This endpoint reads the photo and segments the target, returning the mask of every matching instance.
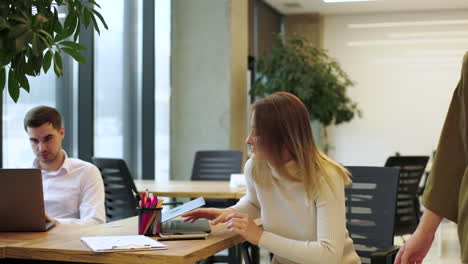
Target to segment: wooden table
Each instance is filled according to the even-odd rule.
[[[104,263],[167,263],[172,264],[193,263],[208,257],[218,252],[233,246],[238,243],[244,241],[242,237],[236,234],[227,231],[224,224],[212,227],[212,232],[207,240],[195,240],[163,241],[170,247],[165,250],[160,250],[125,252],[97,253],[93,252],[84,244],[80,241],[80,237],[87,236],[135,235],[137,229],[137,217],[130,218],[101,225],[80,227],[63,224],[59,225],[48,232],[34,233],[0,233],[0,242],[4,247],[4,257],[7,258],[83,262]]]
[[[179,181],[157,182],[153,180],[135,180],[135,185],[140,192],[147,190],[159,196],[172,197],[179,197],[194,198],[199,197],[210,198],[239,199],[245,195],[245,187],[239,188],[231,188],[228,181]]]
[[[70,232],[77,232],[83,228],[87,228],[87,226],[79,226],[75,224],[62,225],[60,224],[56,227],[54,227],[47,232],[0,232],[0,258],[5,258],[5,248],[15,244],[22,244],[37,240],[43,239],[46,237],[52,237],[55,239],[62,238],[66,238]],[[77,231],[77,227],[82,227],[79,229]]]

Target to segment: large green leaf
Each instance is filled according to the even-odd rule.
[[[66,31],[68,36],[71,36],[75,31],[78,20],[78,18],[75,12],[70,12],[67,16],[65,21],[64,24],[64,31]]]
[[[83,19],[85,28],[87,28],[89,25],[91,21],[91,18],[90,18],[92,15],[88,9],[86,7],[83,12]]]
[[[71,56],[77,61],[81,63],[86,64],[86,57],[78,51],[75,50],[70,48],[62,48],[62,50]]]
[[[97,2],[93,0],[89,0],[89,2],[98,7],[101,8],[101,7]]]
[[[38,75],[40,74],[43,63],[43,57],[41,52],[39,55],[40,56],[34,56],[35,58],[34,62],[35,62],[33,66],[35,74]]]
[[[52,54],[51,50],[48,50],[45,55],[44,57],[43,64],[43,69],[46,74],[50,67],[51,66]]]
[[[63,29],[62,31],[55,35],[54,40],[56,42],[58,42],[65,39],[70,36],[67,31],[68,30]]]
[[[22,74],[22,75],[17,76],[19,82],[22,88],[29,93],[30,92],[30,88],[28,79],[27,79],[26,75]]]
[[[36,66],[35,58],[33,56],[29,56],[28,58],[28,62],[25,64],[24,71],[27,75],[34,76],[36,76],[36,74],[34,70],[35,64]]]
[[[54,31],[58,34],[62,33],[63,29],[62,25],[58,16],[58,11],[56,7],[54,7],[54,11],[53,22],[53,31]]]
[[[63,25],[65,30],[67,30],[71,27],[74,22],[75,19],[76,21],[76,16],[74,12],[69,12],[66,17]]]
[[[86,48],[86,47],[78,43],[77,43],[70,41],[63,41],[59,43],[61,45],[72,49],[79,50],[85,50]]]
[[[101,14],[97,11],[93,9],[88,9],[97,16],[100,20],[103,25],[104,25],[105,29],[108,29],[108,27],[104,19]]]
[[[54,61],[54,72],[55,72],[57,76],[62,76],[62,60],[61,56],[59,52],[55,52],[54,57],[53,55]]]
[[[4,93],[3,92],[6,82],[6,71],[5,67],[2,67],[0,70],[0,93]]]
[[[58,21],[57,19],[54,23],[54,31],[58,34],[62,33],[63,32],[63,28],[61,23],[57,22]]]
[[[92,19],[94,29],[98,32],[98,35],[100,35],[100,32],[99,25],[98,25],[96,20],[94,16],[91,15],[91,21]]]
[[[15,72],[11,69],[10,68],[8,79],[8,89],[10,96],[13,100],[15,102],[17,102],[20,94],[19,85],[16,76]]]

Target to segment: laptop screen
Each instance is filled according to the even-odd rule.
[[[44,204],[42,181],[42,175],[40,169],[0,169],[0,216],[0,231],[46,231],[46,226]]]

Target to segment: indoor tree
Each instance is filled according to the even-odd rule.
[[[327,136],[326,127],[332,124],[338,124],[352,120],[356,116],[362,115],[356,103],[352,101],[346,93],[346,89],[354,85],[348,76],[341,68],[337,61],[330,57],[325,50],[318,48],[314,46],[304,38],[298,36],[287,42],[280,37],[278,39],[277,45],[258,59],[256,67],[256,77],[251,89],[250,94],[256,98],[261,98],[269,95],[275,92],[282,91],[289,92],[295,95],[303,101],[310,114],[311,120],[316,120],[321,123],[323,133],[322,138],[324,151],[327,153],[330,147]]]
[[[2,93],[6,86],[10,96],[16,103],[20,95],[20,87],[29,92],[30,88],[27,75],[33,77],[40,75],[42,69],[46,73],[52,66],[57,77],[63,76],[62,59],[63,52],[70,55],[73,59],[81,63],[86,63],[86,57],[80,52],[86,48],[77,42],[83,24],[85,29],[90,26],[100,34],[97,18],[105,28],[108,28],[104,18],[95,8],[100,6],[93,0],[0,0],[0,88]],[[59,12],[66,13],[66,17],[62,22],[59,16]]]

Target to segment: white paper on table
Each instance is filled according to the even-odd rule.
[[[157,241],[151,238],[141,235],[130,235],[126,236],[118,236],[86,237],[80,237],[81,241],[89,247],[92,251],[97,252],[127,251],[146,250],[163,249],[167,249],[168,246]]]

